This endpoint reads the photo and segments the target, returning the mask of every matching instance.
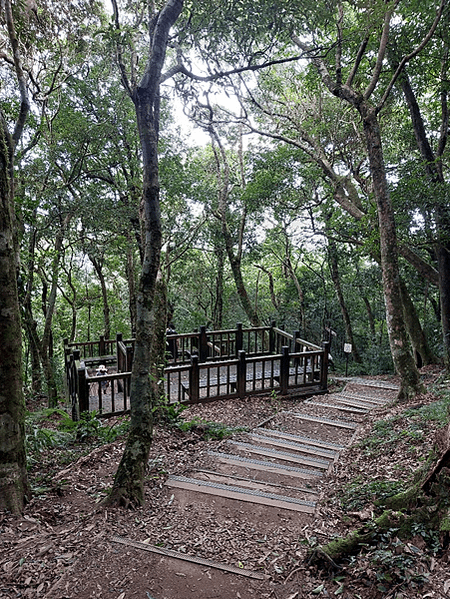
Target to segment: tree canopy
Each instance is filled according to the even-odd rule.
[[[1,16],[1,58],[4,75],[1,91],[2,235],[8,240],[1,254],[2,272],[9,273],[2,290],[14,316],[15,332],[0,327],[1,343],[14,336],[10,364],[0,372],[0,380],[14,380],[11,403],[19,407],[13,413],[0,401],[0,410],[21,423],[25,393],[46,393],[53,407],[63,393],[59,373],[63,338],[86,340],[119,332],[136,337],[137,346],[132,387],[133,425],[128,446],[131,455],[144,436],[137,476],[117,482],[117,501],[140,502],[139,488],[151,438],[152,412],[158,393],[150,384],[156,363],[164,360],[164,345],[155,345],[170,316],[180,332],[206,325],[218,329],[242,321],[255,326],[274,321],[316,343],[329,336],[336,365],[344,363],[344,342],[353,345],[353,371],[378,373],[395,370],[400,374],[405,398],[422,390],[416,366],[440,359],[448,365],[450,353],[450,215],[448,205],[448,1],[442,0],[403,2],[385,0],[306,2],[175,0],[139,2],[113,0],[111,8],[90,0],[70,6],[60,3],[6,3]]]

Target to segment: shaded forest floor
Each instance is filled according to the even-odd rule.
[[[202,465],[207,451],[219,448],[223,436],[242,426],[251,429],[278,412],[299,407],[303,400],[282,400],[271,397],[255,397],[191,407],[181,414],[182,421],[173,413],[172,426],[157,426],[149,463],[145,507],[134,511],[102,509],[101,504],[109,489],[124,447],[124,434],[99,447],[97,424],[88,423],[78,431],[78,441],[70,443],[63,437],[59,448],[46,449],[38,441],[62,421],[58,414],[36,421],[29,433],[36,440],[30,477],[35,493],[22,518],[0,513],[0,598],[84,598],[205,599],[300,599],[305,597],[386,598],[450,597],[450,569],[448,549],[442,549],[438,533],[419,526],[410,540],[398,539],[396,530],[389,531],[336,570],[319,570],[306,561],[309,550],[371,521],[378,513],[372,501],[407,488],[432,452],[435,435],[448,418],[449,385],[437,384],[439,369],[427,367],[421,372],[429,392],[408,404],[392,404],[374,409],[360,419],[351,447],[344,449],[332,472],[319,483],[318,508],[313,516],[269,508],[262,508],[219,497],[181,504],[165,483],[169,474],[182,474]],[[114,541],[118,537],[169,549],[264,574],[265,579],[259,580],[163,556]],[[114,419],[101,423],[113,431],[122,429],[122,421]],[[30,410],[43,406],[29,405]]]

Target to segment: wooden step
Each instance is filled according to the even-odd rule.
[[[241,450],[276,459],[282,461],[287,461],[322,469],[327,470],[332,462],[332,460],[321,460],[307,457],[296,454],[274,450],[264,447],[250,444],[243,442],[230,440],[226,442],[233,445]]]
[[[364,396],[357,394],[344,392],[335,395],[339,397],[356,401],[362,401],[373,404],[378,405],[384,405],[393,400],[390,398],[377,398],[368,396]]]
[[[383,381],[371,380],[360,379],[356,378],[357,379],[347,379],[347,384],[356,384],[360,386],[366,386],[366,387],[382,389],[395,391],[399,391],[399,386],[394,384]]]
[[[336,451],[335,451],[308,445],[302,444],[286,439],[277,439],[273,437],[254,434],[250,434],[249,437],[256,442],[264,443],[276,446],[276,447],[287,448],[300,452],[328,458],[333,461],[338,454]]]
[[[207,454],[217,459],[223,463],[266,472],[294,478],[299,478],[306,479],[322,477],[323,475],[323,471],[304,469],[286,465],[282,465],[271,462],[260,460],[255,460],[241,456],[212,451],[208,451]]]
[[[165,484],[173,488],[179,488],[212,495],[254,503],[276,508],[296,511],[305,513],[314,514],[316,503],[289,497],[267,493],[256,490],[246,490],[239,488],[217,483],[212,483],[191,478],[179,476],[170,476]]]
[[[239,575],[260,580],[264,580],[268,577],[264,573],[252,571],[245,569],[222,563],[215,562],[193,555],[188,554],[150,545],[146,543],[117,536],[112,536],[111,541],[139,549],[145,551],[150,552],[167,557],[179,560],[190,562],[208,568],[212,568],[229,572]],[[146,596],[150,597],[149,592]]]
[[[382,404],[363,399],[357,398],[348,397],[344,395],[333,395],[328,397],[335,402],[348,406],[352,406],[358,408],[364,408],[369,410],[384,404]]]
[[[257,427],[259,428],[253,429],[257,432],[261,432],[265,435],[269,435],[302,443],[332,450],[338,452],[346,447],[345,446],[321,440],[303,436],[294,435],[290,433],[286,433],[282,431],[271,429],[261,428]]]
[[[291,411],[287,411],[282,414],[288,414],[300,419],[307,421],[315,422],[331,426],[355,430],[358,426],[356,423],[339,420],[335,420],[329,419],[322,417],[313,416],[308,414],[297,412]]]
[[[195,471],[193,477],[208,481],[255,489],[267,492],[276,492],[277,489],[290,490],[296,493],[298,493],[317,496],[319,492],[303,487],[292,486],[261,480],[252,479],[235,475],[225,474],[213,471],[200,469]]]
[[[348,412],[356,414],[365,414],[370,410],[367,408],[363,408],[351,407],[343,405],[335,404],[324,403],[315,401],[306,401],[304,405],[309,405],[342,411]]]

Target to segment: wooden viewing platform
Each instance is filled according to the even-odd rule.
[[[270,326],[244,329],[240,323],[235,329],[208,332],[204,326],[194,333],[168,335],[167,339],[174,342],[178,349],[177,354],[169,360],[164,372],[165,393],[169,404],[178,403],[189,404],[277,391],[280,395],[310,395],[327,392],[329,342],[325,342],[322,347],[308,342],[300,338],[299,333],[290,334],[277,328],[274,323]],[[80,413],[96,410],[102,415],[122,414],[129,411],[131,368],[134,350],[134,339],[124,340],[121,334],[117,334],[115,341],[101,338],[97,341],[70,343],[65,339],[65,367],[68,396],[72,406],[72,418],[78,419]],[[107,374],[99,375],[95,369],[102,364],[108,369]]]

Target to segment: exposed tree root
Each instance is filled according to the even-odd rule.
[[[372,544],[382,533],[395,529],[397,537],[406,539],[411,537],[413,525],[419,523],[434,531],[439,532],[442,546],[447,547],[450,542],[450,425],[440,432],[436,440],[436,451],[439,457],[420,480],[404,492],[376,503],[385,510],[378,518],[351,533],[345,538],[337,539],[311,552],[308,558],[309,563],[314,563],[321,567],[326,564],[327,559],[335,565],[346,558],[357,553],[362,547]]]

